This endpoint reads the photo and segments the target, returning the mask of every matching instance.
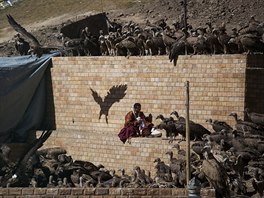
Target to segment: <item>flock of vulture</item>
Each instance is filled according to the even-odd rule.
[[[249,121],[240,120],[235,112],[228,115],[234,117],[236,125],[232,127],[225,122],[211,119],[205,120],[212,126],[213,132],[210,131],[200,124],[190,120],[189,124],[191,144],[191,173],[192,177],[197,177],[202,183],[202,187],[209,186],[214,187],[216,191],[216,197],[246,196],[250,197],[255,196],[263,197],[264,181],[264,114],[255,113],[246,108],[244,112]],[[181,149],[177,143],[172,147],[177,149],[177,157],[173,158],[173,152],[167,152],[170,162],[169,166],[161,162],[157,174],[163,180],[172,182],[178,187],[183,187],[186,182],[186,162],[185,151]],[[162,120],[155,128],[166,130],[166,136],[170,138],[172,143],[174,138],[180,134],[185,140],[186,122],[185,118],[180,116],[175,110],[169,118],[159,114],[156,118]]]
[[[10,162],[9,158],[10,148],[6,145],[1,145],[0,160],[0,185],[4,187],[111,187],[138,188],[142,187],[147,188],[182,188],[186,187],[186,158],[185,150],[181,149],[179,143],[173,144],[172,149],[167,152],[169,163],[166,163],[159,158],[155,159],[153,165],[155,168],[155,175],[151,176],[150,172],[140,168],[139,166],[134,167],[130,175],[126,173],[124,169],[116,170],[108,170],[102,165],[97,166],[88,161],[75,160],[63,149],[59,147],[55,148],[39,149],[50,135],[51,131],[43,131],[43,134],[32,144],[31,148],[22,159],[14,163]],[[264,181],[264,115],[252,112],[248,109],[244,109],[249,121],[240,120],[235,112],[229,115],[235,118],[236,124],[232,127],[223,121],[208,119],[207,121],[212,127],[213,131],[208,130],[200,124],[189,120],[191,144],[191,177],[196,177],[201,183],[201,187],[213,187],[216,191],[216,197],[253,197],[251,196],[263,197]],[[170,117],[165,117],[161,115],[156,117],[162,121],[154,127],[166,130],[166,136],[171,138],[172,142],[176,140],[173,138],[181,134],[183,141],[185,137],[186,122],[184,117],[179,116],[175,110]]]
[[[166,24],[166,20],[161,20],[154,24],[147,21],[144,28],[132,22],[122,25],[114,21],[107,20],[109,25],[109,34],[105,35],[101,31],[99,38],[91,34],[88,28],[82,29],[79,39],[68,39],[61,36],[63,45],[61,49],[79,56],[89,55],[93,56],[106,55],[116,56],[155,55],[168,55],[170,60],[176,65],[178,55],[185,54],[256,53],[264,53],[264,23],[260,23],[252,15],[247,26],[240,29],[232,28],[232,34],[227,34],[225,23],[218,27],[214,27],[208,22],[206,27],[193,28],[190,24],[185,29],[182,23],[174,23],[172,28]],[[153,177],[146,171],[137,166],[133,170],[131,175],[126,174],[123,168],[118,174],[113,170],[106,170],[103,165],[97,166],[88,161],[74,160],[61,148],[44,149],[38,150],[51,133],[45,130],[42,135],[32,146],[28,153],[22,159],[15,163],[11,163],[8,157],[10,150],[6,145],[1,145],[0,160],[0,185],[4,187],[12,186],[57,187],[147,187],[151,188],[166,187],[185,187],[186,181],[186,170],[185,151],[180,148],[179,144],[175,144],[171,150],[166,153],[170,163],[166,164],[158,157],[154,162],[156,173]],[[216,188],[216,197],[227,197],[243,195],[250,197],[255,195],[263,198],[264,178],[264,115],[252,112],[245,108],[245,113],[249,121],[240,120],[236,113],[231,113],[237,123],[232,127],[223,121],[208,119],[207,122],[212,125],[213,133],[200,124],[190,121],[191,155],[191,175],[198,178],[201,182],[203,187],[210,186]],[[7,15],[9,23],[19,34],[16,35],[16,48],[22,56],[32,52],[38,57],[52,50],[61,48],[42,46],[34,36],[17,23],[11,15]],[[175,111],[167,118],[161,115],[156,118],[162,120],[155,128],[166,130],[166,135],[172,143],[175,137],[181,134],[183,139],[185,138],[186,120]],[[23,38],[30,39],[30,43]]]
[[[247,25],[238,29],[233,27],[232,33],[227,33],[226,24],[224,23],[217,27],[213,27],[211,23],[206,23],[204,27],[200,26],[196,28],[189,24],[185,27],[183,21],[174,22],[172,25],[167,24],[165,19],[158,20],[154,24],[147,20],[143,27],[131,21],[125,24],[118,23],[116,20],[111,21],[106,17],[107,21],[109,32],[106,36],[101,30],[98,36],[92,35],[88,27],[80,31],[80,37],[75,39],[70,39],[61,34],[57,34],[62,43],[62,47],[46,46],[42,46],[34,36],[17,23],[11,15],[6,15],[10,24],[19,34],[16,35],[16,48],[22,56],[30,52],[35,54],[39,57],[44,53],[56,49],[62,51],[63,55],[67,56],[71,55],[76,56],[98,56],[102,55],[121,56],[165,55],[168,55],[170,60],[176,65],[178,55],[191,54],[221,54],[254,53],[264,53],[264,24],[256,20],[254,16],[251,17]],[[23,38],[24,36],[30,43]]]

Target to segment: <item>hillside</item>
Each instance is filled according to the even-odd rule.
[[[10,14],[24,27],[31,32],[44,44],[54,37],[55,34],[59,33],[62,24],[71,21],[75,21],[85,16],[100,12],[107,12],[110,19],[115,18],[120,21],[133,21],[140,24],[145,23],[147,19],[154,22],[162,18],[166,18],[168,24],[172,24],[173,21],[178,20],[183,11],[183,7],[180,0],[104,0],[96,1],[88,0],[84,1],[56,0],[40,0],[36,1],[32,0],[24,0],[16,3],[11,7],[1,10],[0,15],[1,19],[0,30],[0,56],[15,55],[14,47],[10,48],[13,44],[11,40],[15,34],[7,22],[5,14]],[[224,22],[229,30],[234,27],[239,28],[248,22],[250,16],[255,15],[256,19],[260,21],[264,21],[264,1],[260,0],[188,0],[188,21],[193,27],[202,26],[207,22],[211,21],[213,25],[218,25]]]

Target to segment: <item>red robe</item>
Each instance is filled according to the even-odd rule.
[[[125,122],[124,126],[121,130],[118,135],[120,139],[124,144],[128,138],[133,137],[143,136],[147,136],[150,134],[150,130],[152,127],[154,125],[146,121],[146,118],[143,112],[140,112],[138,116],[135,115],[133,111],[131,111],[127,113],[125,117]],[[136,117],[140,117],[142,121],[142,124],[138,123],[136,119]]]

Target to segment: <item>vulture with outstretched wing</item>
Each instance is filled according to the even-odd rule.
[[[31,49],[29,51],[36,55],[37,57],[41,57],[42,55],[46,53],[50,53],[51,50],[59,50],[57,49],[61,47],[42,46],[36,38],[35,36],[34,36],[30,33],[28,31],[15,21],[15,19],[9,14],[7,14],[7,18],[10,25],[11,25],[13,29],[27,38],[31,41]]]
[[[127,88],[127,85],[119,85],[111,87],[104,98],[104,99],[95,91],[91,88],[89,89],[92,91],[92,95],[96,103],[99,104],[100,108],[99,119],[100,120],[102,115],[105,115],[106,122],[108,125],[108,116],[109,110],[111,107],[115,102],[119,102],[121,99],[125,97]]]

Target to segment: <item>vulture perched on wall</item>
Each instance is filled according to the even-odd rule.
[[[59,47],[51,46],[44,46],[40,44],[38,40],[37,40],[35,36],[34,36],[30,33],[28,31],[15,21],[15,19],[9,14],[8,13],[7,18],[9,23],[14,30],[26,37],[31,41],[31,49],[29,51],[36,55],[37,57],[41,57],[42,55],[46,53],[50,53],[51,50],[58,50]]]

